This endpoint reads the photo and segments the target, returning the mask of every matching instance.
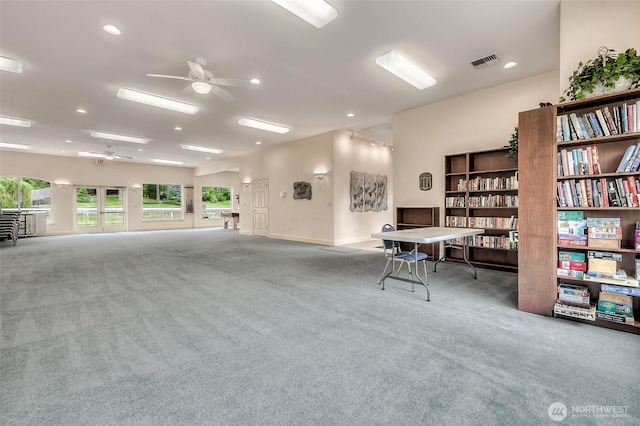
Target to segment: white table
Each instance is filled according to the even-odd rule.
[[[373,233],[371,237],[376,239],[414,243],[414,248],[417,253],[419,245],[452,240],[459,238],[483,234],[485,229],[445,227],[425,227],[397,231]],[[418,276],[417,257],[414,261],[415,279],[410,279],[391,275],[394,269],[392,267],[390,272],[382,277],[380,283],[383,291],[385,278],[390,278],[422,285],[427,289],[427,301],[430,301],[430,293],[428,285],[428,276],[424,280]],[[465,262],[473,269],[474,275],[474,279],[477,279],[477,273],[476,268],[467,260],[467,238],[463,238],[463,257]],[[443,249],[442,255],[434,264],[434,272],[436,272],[436,264],[444,260],[445,252]]]

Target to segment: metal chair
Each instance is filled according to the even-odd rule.
[[[426,283],[428,283],[428,277],[426,265],[426,261],[428,257],[426,254],[415,250],[409,251],[402,251],[400,242],[391,240],[383,240],[383,245],[385,256],[387,262],[383,271],[381,280],[379,281],[384,291],[384,278],[389,275],[393,274],[395,272],[396,276],[400,273],[402,266],[406,263],[411,280],[413,281],[413,274],[411,265],[421,261],[423,264]],[[389,224],[385,224],[382,228],[382,232],[388,232],[395,231],[395,228]],[[395,263],[397,262],[401,263],[396,272],[395,270]],[[412,281],[412,292],[415,292],[415,285]],[[416,265],[415,275],[419,279]],[[391,270],[387,275],[387,271],[391,264]]]

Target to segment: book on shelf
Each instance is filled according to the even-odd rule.
[[[554,304],[554,314],[564,316],[582,319],[584,320],[595,321],[596,317],[596,309],[595,305],[592,305],[587,308],[579,307],[566,304],[559,301]]]
[[[630,145],[626,150],[622,157],[616,170],[617,173],[621,173],[627,171],[626,167],[630,160],[634,159],[634,154],[636,149],[636,145]],[[640,143],[637,145],[640,146]]]
[[[621,286],[621,285],[605,283],[600,283],[600,289],[602,292],[606,292],[619,294],[632,296],[635,297],[640,297],[640,287]]]
[[[599,311],[612,313],[624,316],[633,317],[633,306],[629,304],[620,304],[606,300],[598,299],[597,310]]]
[[[630,317],[613,313],[600,311],[596,310],[595,314],[597,319],[608,321],[620,324],[633,325],[635,324],[633,317]]]
[[[623,305],[632,305],[633,300],[631,295],[615,293],[606,291],[599,291],[599,300],[607,301]]]

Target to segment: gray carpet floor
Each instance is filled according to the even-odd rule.
[[[567,410],[563,425],[636,425],[640,423],[639,336],[517,311],[517,275],[506,272],[479,270],[477,281],[463,265],[446,263],[430,274],[431,302],[425,302],[425,289],[389,279],[384,292],[376,285],[386,261],[380,251],[328,249],[322,246],[240,235],[237,231],[214,229],[22,238],[16,247],[0,244],[0,425],[533,425],[556,424],[548,413],[552,403],[561,402]],[[601,412],[615,406],[617,414]]]

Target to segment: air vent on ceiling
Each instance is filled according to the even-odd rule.
[[[495,54],[488,56],[471,62],[472,66],[477,70],[479,70],[487,68],[491,66],[499,63],[500,61]]]

